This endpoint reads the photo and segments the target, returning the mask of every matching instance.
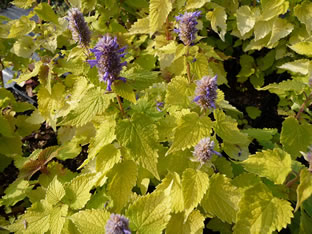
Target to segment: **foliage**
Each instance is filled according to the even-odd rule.
[[[16,6],[30,9],[30,14],[13,20],[0,16],[0,69],[11,67],[16,74],[14,81],[24,89],[30,82],[35,82],[32,93],[37,101],[36,105],[18,101],[9,90],[0,87],[0,173],[14,166],[19,174],[8,186],[0,186],[0,210],[5,218],[0,218],[0,233],[105,233],[110,217],[121,217],[129,221],[129,227],[133,233],[200,233],[212,231],[224,233],[272,233],[286,229],[292,233],[311,233],[312,208],[311,159],[305,161],[303,155],[311,154],[312,136],[312,114],[310,108],[312,101],[312,22],[311,18],[312,4],[309,0],[290,1],[286,0],[127,0],[123,1],[105,0],[67,0],[62,6],[30,0],[25,1],[13,0]],[[26,153],[27,139],[44,126],[51,127],[58,141],[42,149],[38,148]],[[78,22],[71,22],[71,30],[75,32],[74,40],[68,25],[68,10],[77,8],[79,18],[91,31],[90,45],[80,40]],[[199,162],[194,155],[194,149],[204,137],[213,143],[207,147],[212,152],[207,159]],[[68,159],[78,160],[77,155],[85,151],[86,156],[73,171],[67,168]],[[198,100],[209,100],[209,104],[198,106]],[[189,36],[187,44],[179,39]],[[96,66],[89,66],[88,62],[96,61]],[[116,66],[107,73],[109,66]],[[191,25],[184,23],[191,19]]]

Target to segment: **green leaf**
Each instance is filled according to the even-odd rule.
[[[133,159],[138,161],[142,166],[152,173],[155,177],[159,179],[157,168],[157,160],[158,156],[157,149],[157,144],[156,144],[158,136],[156,126],[149,119],[142,115],[133,115],[131,120],[123,120],[118,124],[116,128],[116,132],[117,138],[120,144],[128,149]]]
[[[97,0],[80,0],[81,2],[81,9],[85,12],[89,12],[94,9],[95,5],[96,7]]]
[[[251,30],[252,30],[254,26],[256,21],[254,12],[251,10],[249,6],[245,5],[243,6],[242,6],[236,11],[237,17],[237,24],[238,30],[239,30],[241,35],[243,36]]]
[[[144,71],[136,71],[132,73],[126,73],[121,75],[124,76],[125,76],[129,82],[131,82],[132,87],[137,90],[142,90],[150,86],[154,83],[161,82],[161,79],[158,77],[159,73],[159,72],[148,71],[142,70]]]
[[[179,76],[174,78],[173,78],[169,84],[168,85],[165,100],[165,104],[168,105],[177,105],[183,107],[189,107],[190,104],[195,96],[194,95],[195,85],[194,83],[190,84],[189,83],[185,77],[181,77]]]
[[[247,106],[246,109],[246,111],[248,115],[251,119],[255,119],[260,116],[261,116],[261,109],[260,111],[257,107],[251,106]]]
[[[11,52],[17,55],[18,56],[25,58],[29,58],[38,47],[39,46],[35,44],[33,38],[29,36],[22,36],[15,42],[11,50]]]
[[[149,19],[150,25],[149,24],[150,33],[152,35],[163,26],[163,24],[168,16],[172,9],[172,4],[170,0],[152,0],[150,1],[149,10],[150,14],[149,15],[150,21]]]
[[[155,191],[152,193],[138,198],[129,208],[126,212],[126,216],[130,219],[130,229],[139,233],[146,233],[161,234],[163,229],[165,228],[170,219],[171,204],[171,200],[170,193],[171,186],[164,191]]]
[[[200,202],[204,196],[209,186],[209,178],[207,174],[198,170],[195,170],[191,168],[187,168],[183,173],[182,178],[182,188],[183,192],[185,217],[185,221],[187,220],[188,216],[192,211]]]
[[[297,53],[301,55],[305,55],[309,57],[312,57],[312,42],[308,41],[302,41],[288,47],[290,48],[296,52]]]
[[[261,233],[270,233],[276,230],[279,231],[283,228],[286,228],[287,224],[289,224],[293,215],[292,213],[293,209],[288,201],[277,198],[273,196],[271,192],[263,183],[258,183],[250,188],[246,190],[244,195],[239,204],[240,209],[237,215],[237,222],[234,227],[234,234],[249,233],[259,233],[261,230]]]
[[[217,218],[214,218],[209,221],[210,222],[206,225],[206,229],[207,228],[215,232],[223,234],[232,234],[232,226],[230,224],[222,222],[221,220]]]
[[[208,18],[211,22],[211,26],[213,30],[214,31],[219,35],[223,42],[224,40],[225,42],[225,36],[227,28],[226,19],[227,21],[227,15],[224,8],[217,6],[219,7],[215,7],[213,11],[208,13]]]
[[[101,233],[105,234],[105,227],[106,223],[110,216],[109,212],[103,209],[92,209],[90,210],[83,210],[76,213],[69,218],[71,219],[76,226],[80,232],[81,233]]]
[[[114,212],[119,213],[128,201],[132,192],[132,189],[136,184],[138,174],[138,170],[136,164],[132,161],[128,160],[120,163],[114,166],[113,168],[110,172],[108,176],[110,180],[108,184],[107,189],[108,193],[112,199],[114,203],[114,207],[113,208]]]
[[[245,52],[251,50],[260,50],[264,47],[267,46],[268,43],[270,39],[270,35],[268,35],[263,38],[256,41],[255,39],[252,39],[248,45],[243,49],[244,51]]]
[[[194,73],[197,75],[197,79],[200,79],[204,76],[206,76],[210,75],[209,72],[209,67],[208,58],[203,54],[201,53],[196,56],[196,61],[193,63],[191,63],[192,68],[192,72],[194,69]]]
[[[112,94],[105,94],[105,91],[100,88],[91,88],[93,89],[89,89],[85,96],[82,98],[76,108],[69,113],[59,124],[62,125],[68,125],[81,126],[87,123],[93,119],[96,115],[104,113],[108,107],[112,98],[116,95]]]
[[[242,164],[246,171],[257,174],[261,177],[266,177],[272,181],[276,184],[283,184],[286,178],[291,171],[291,159],[290,155],[281,149],[276,148],[273,150],[266,150],[249,156],[247,160],[243,161]]]
[[[255,61],[253,57],[246,54],[245,54],[240,57],[240,61],[241,69],[237,77],[243,78],[243,80],[244,80],[249,77],[253,74],[255,73],[256,67]]]
[[[200,116],[196,113],[195,112],[191,112],[191,113],[184,115],[181,119],[178,125],[175,130],[173,143],[172,144],[170,148],[166,154],[167,155],[173,152],[186,149],[196,145],[202,138],[210,136],[211,132],[212,123],[209,117],[205,116]]]
[[[185,8],[187,10],[197,8],[195,9],[203,7],[206,3],[210,2],[210,0],[188,0]]]
[[[255,39],[253,40],[257,41],[264,38],[270,33],[271,33],[273,25],[274,19],[267,21],[258,21],[255,23],[254,30]]]
[[[312,3],[308,1],[304,1],[300,4],[297,4],[294,8],[294,15],[298,18],[301,23],[305,24],[306,28],[307,31],[310,32],[312,31],[312,20],[310,16],[311,16],[312,8]]]
[[[34,12],[43,20],[53,22],[53,23],[58,25],[58,18],[49,4],[42,2],[44,3],[41,3],[34,8]]]
[[[243,132],[246,133],[251,137],[255,138],[260,144],[264,146],[273,145],[273,143],[271,141],[273,137],[277,132],[277,129],[263,128],[264,129],[251,128],[247,128],[249,129],[244,129]],[[272,146],[272,147],[273,148],[275,146]]]
[[[149,28],[150,22],[149,17],[145,17],[145,18],[138,19],[131,27],[129,30],[129,34],[133,35],[134,34],[149,34],[150,30]]]
[[[0,154],[2,154],[9,157],[12,156],[21,155],[22,153],[22,144],[21,139],[19,136],[11,137],[5,137],[0,135]]]
[[[127,82],[126,83],[122,81],[118,81],[113,83],[112,89],[116,95],[118,95],[129,101],[133,103],[136,103],[136,98],[135,93],[132,86]]]
[[[75,209],[79,209],[83,208],[90,198],[91,197],[91,193],[89,192],[96,182],[99,176],[94,173],[90,173],[86,174],[83,174],[76,177],[70,182],[65,184],[65,190],[66,194],[63,199],[63,201],[67,204],[69,204],[70,208]]]
[[[49,185],[46,192],[46,199],[51,205],[55,205],[56,204],[64,197],[65,193],[65,191],[62,184],[58,181],[57,176],[55,176],[51,183]]]
[[[278,68],[283,69],[296,73],[301,73],[303,75],[307,75],[309,72],[310,61],[306,59],[301,59],[297,60],[294,60],[296,61],[286,63],[278,67]]]
[[[5,137],[14,137],[14,130],[15,132],[14,126],[11,125],[8,119],[7,119],[3,116],[0,114],[0,134],[4,136]]]
[[[15,1],[10,2],[14,5],[21,8],[26,9],[30,8],[36,1],[37,0],[13,0]]]
[[[121,155],[120,150],[116,148],[113,144],[109,144],[105,146],[104,146],[98,154],[97,153],[96,160],[96,171],[104,174],[112,168],[116,164],[120,161],[120,157]]]
[[[33,77],[37,76],[40,70],[40,68],[42,64],[42,63],[43,62],[39,61],[35,63],[35,68],[30,72],[22,73],[19,77],[19,78],[13,80],[17,83],[20,84],[23,82],[28,80]]]
[[[46,88],[41,86],[38,93],[38,108],[40,112],[41,116],[45,118],[48,124],[50,124],[52,128],[56,131],[56,123],[58,115],[57,112],[64,106],[65,86],[61,83],[56,83],[52,88],[52,92],[50,93]]]
[[[188,218],[185,223],[184,221],[184,217],[183,213],[174,214],[171,218],[167,226],[166,231],[167,234],[178,234],[176,233],[183,234],[187,234],[191,233],[198,234],[203,233],[204,223],[205,218],[198,210],[194,210],[188,217]]]
[[[285,37],[291,33],[294,28],[294,26],[285,19],[280,18],[276,18],[274,21],[273,25],[270,39],[268,43],[268,47],[271,48],[275,46],[275,42],[276,44],[280,39]]]
[[[25,16],[21,16],[18,20],[11,21],[12,25],[11,26],[9,35],[6,37],[11,38],[18,38],[29,33],[35,29],[36,25],[35,21],[33,21],[29,19]]]
[[[224,175],[218,174],[214,174],[210,179],[210,185],[208,190],[201,203],[202,206],[208,214],[212,214],[216,216],[224,222],[232,223],[236,221],[236,214],[239,208],[238,206],[241,196],[238,188],[231,184],[231,180]]]
[[[92,139],[88,148],[88,157],[79,168],[82,168],[94,158],[96,157],[96,156],[100,151],[103,147],[111,143],[116,137],[115,132],[116,122],[114,119],[110,119],[100,124],[99,128],[96,133],[96,136]]]
[[[312,175],[310,171],[309,171],[305,168],[300,171],[300,183],[296,190],[297,194],[297,202],[296,207],[294,212],[296,212],[304,201],[309,198],[312,194]]]
[[[279,83],[272,83],[264,87],[260,88],[257,89],[260,90],[268,90],[272,93],[277,93],[275,94],[281,95],[285,94],[290,91],[296,92],[299,93],[303,91],[306,86],[304,83],[296,80],[293,80],[289,79],[291,80],[286,80]]]
[[[53,208],[50,213],[50,233],[53,234],[59,234],[61,233],[66,220],[66,218],[68,211],[68,206],[66,205],[62,205]]]
[[[237,126],[237,122],[229,116],[225,115],[225,113],[221,110],[216,109],[214,113],[214,114],[216,121],[216,126],[215,130],[218,136],[220,136],[223,140],[232,144],[243,145],[248,145],[250,141],[247,134],[243,133],[239,130]]]
[[[284,0],[274,0],[270,1],[262,1],[262,13],[260,17],[259,16],[259,20],[266,21],[267,21],[281,14],[283,14],[287,12],[289,4],[289,2]]]
[[[157,191],[163,191],[167,188],[172,185],[170,194],[171,198],[171,202],[172,206],[171,205],[172,211],[173,213],[183,212],[184,208],[184,201],[182,187],[181,180],[179,174],[175,172],[169,172],[167,175],[157,187]],[[183,219],[184,221],[184,216]]]
[[[306,123],[300,124],[297,119],[293,117],[289,117],[285,119],[282,125],[282,128],[280,140],[284,148],[287,152],[291,154],[292,158],[295,159],[299,156],[300,156],[300,151],[301,151],[305,152],[308,146],[311,145],[312,139],[312,127],[310,124]]]

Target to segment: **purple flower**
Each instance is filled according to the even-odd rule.
[[[111,214],[110,219],[107,221],[105,229],[106,230],[106,234],[131,234],[131,232],[129,228],[129,222],[127,218],[121,215],[117,214]]]
[[[195,102],[203,109],[216,108],[215,104],[215,100],[217,96],[217,75],[213,77],[212,78],[208,76],[204,76],[201,80],[197,81],[197,86],[195,92],[196,97],[194,98],[194,102]]]
[[[174,29],[175,32],[179,34],[180,40],[187,46],[191,45],[193,40],[195,39],[197,30],[196,25],[198,24],[197,19],[200,16],[201,12],[199,11],[195,11],[197,12],[186,12],[183,14],[178,15],[180,16],[176,16],[176,19],[179,23],[179,27],[178,29]]]
[[[73,8],[68,11],[68,15],[67,19],[69,22],[69,29],[72,33],[72,36],[75,41],[82,45],[86,47],[89,45],[91,36],[91,33],[86,22],[85,22],[83,14],[77,8]]]
[[[159,108],[164,107],[164,102],[159,102],[157,101],[156,105],[156,109],[160,112],[161,112],[163,111]]]
[[[309,166],[308,170],[312,173],[312,146],[310,146],[309,149],[308,153],[305,153],[301,152],[303,155],[305,159],[309,164]]]
[[[127,62],[121,63],[121,58],[123,58],[126,53],[122,53],[125,51],[126,47],[120,48],[116,37],[114,38],[107,34],[100,39],[94,48],[89,51],[93,52],[96,58],[95,60],[87,60],[91,67],[95,66],[98,68],[98,72],[100,77],[99,80],[107,83],[107,91],[112,91],[111,87],[112,83],[116,80],[121,80],[125,82],[127,80],[123,77],[118,77],[121,71],[123,66],[126,66]]]
[[[197,161],[198,161],[202,164],[203,164],[212,158],[213,154],[215,154],[219,156],[222,156],[219,152],[215,151],[214,148],[215,143],[208,137],[200,140],[200,141],[194,148],[193,154]]]

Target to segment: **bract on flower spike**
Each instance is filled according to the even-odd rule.
[[[91,33],[86,22],[85,22],[83,14],[80,12],[78,8],[73,8],[68,11],[68,15],[67,19],[69,22],[69,30],[72,32],[72,36],[75,41],[80,44],[86,47],[89,45],[91,37]]]
[[[201,80],[197,81],[197,86],[195,92],[196,97],[194,98],[194,102],[196,102],[201,108],[202,109],[216,108],[215,104],[215,100],[217,96],[217,75],[213,77],[212,78],[208,76],[204,76]]]
[[[123,77],[119,77],[121,71],[123,66],[126,66],[127,62],[121,62],[121,58],[123,58],[126,53],[124,53],[126,47],[120,48],[116,37],[114,38],[107,34],[100,39],[94,48],[89,51],[93,52],[96,58],[95,60],[87,60],[91,67],[96,66],[98,69],[99,77],[99,81],[107,83],[107,91],[112,91],[111,87],[112,83],[116,80],[121,80],[125,82],[127,80]]]
[[[215,154],[219,156],[222,156],[219,152],[215,151],[214,148],[215,143],[208,137],[200,140],[199,142],[194,148],[193,154],[196,159],[196,161],[198,161],[202,164],[203,164],[212,158],[213,154]]]
[[[176,20],[179,22],[179,26],[178,29],[174,29],[175,32],[179,34],[179,37],[182,42],[187,46],[191,45],[193,41],[196,37],[196,32],[198,31],[196,27],[197,23],[198,25],[197,18],[200,16],[201,12],[199,11],[195,11],[197,12],[186,12],[183,14],[178,15],[180,16],[176,16]]]
[[[310,145],[309,150],[307,153],[301,152],[302,156],[303,155],[305,159],[309,164],[309,169],[308,167],[309,172],[311,172],[312,174],[312,145],[311,147]]]
[[[107,222],[105,228],[106,234],[131,234],[131,232],[129,228],[129,222],[127,218],[122,215],[116,214],[111,214],[110,218]]]

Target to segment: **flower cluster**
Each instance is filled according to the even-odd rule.
[[[195,102],[203,109],[216,108],[215,104],[215,100],[217,96],[217,75],[213,77],[212,78],[208,76],[204,76],[201,80],[197,81],[197,86],[195,92],[196,97],[194,98],[194,102]]]
[[[196,161],[198,161],[202,164],[203,164],[212,158],[213,154],[215,154],[219,156],[222,156],[219,152],[215,151],[214,148],[215,143],[208,137],[200,140],[200,141],[194,148],[193,154],[196,159]]]
[[[105,229],[106,230],[106,234],[131,234],[131,232],[129,228],[129,222],[127,218],[121,215],[117,214],[111,214],[110,219],[107,221]]]
[[[309,163],[309,167],[308,169],[312,174],[312,146],[310,146],[309,149],[310,150],[306,153],[301,152],[304,157],[305,160]]]
[[[200,16],[201,12],[199,11],[195,11],[197,12],[186,12],[183,14],[178,15],[180,16],[176,16],[176,19],[179,23],[179,27],[178,29],[174,29],[175,32],[179,34],[180,39],[184,44],[188,46],[191,45],[196,36],[197,29],[196,26],[198,24],[197,19]]]
[[[116,37],[112,38],[110,35],[106,35],[101,38],[93,49],[90,50],[93,52],[96,58],[95,60],[87,60],[91,67],[96,66],[98,69],[99,76],[99,80],[107,83],[107,91],[112,91],[111,87],[112,83],[116,80],[123,80],[125,83],[126,79],[119,76],[123,66],[126,66],[127,62],[121,63],[121,58],[123,58],[126,53],[122,53],[125,51],[126,47],[120,48]]]
[[[91,37],[91,33],[86,22],[85,22],[83,14],[77,8],[73,8],[68,11],[68,15],[67,19],[69,22],[69,30],[72,32],[72,36],[75,41],[82,45],[86,47],[89,45]]]

